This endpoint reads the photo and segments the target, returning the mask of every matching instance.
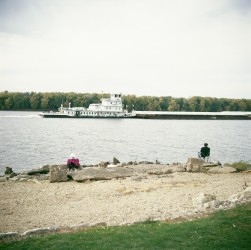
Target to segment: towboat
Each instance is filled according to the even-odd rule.
[[[135,117],[135,116],[134,112],[130,113],[125,109],[123,107],[122,94],[112,94],[111,93],[110,98],[103,98],[101,99],[101,103],[98,103],[90,104],[88,108],[82,107],[71,107],[71,103],[69,103],[69,107],[63,107],[62,103],[60,108],[58,112],[52,112],[54,111],[38,113],[40,114],[39,115],[45,118],[131,118]]]

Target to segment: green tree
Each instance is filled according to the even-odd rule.
[[[179,111],[180,107],[180,106],[176,99],[173,98],[169,103],[168,111]]]
[[[42,94],[41,103],[41,108],[42,110],[46,110],[49,109],[49,104],[48,106],[49,102],[49,94],[48,93],[44,93]]]
[[[13,108],[13,103],[14,105],[13,99],[10,95],[9,97],[5,99],[4,106],[5,104],[5,109],[10,110]]]
[[[188,99],[189,105],[191,109],[191,111],[197,112],[200,111],[200,105],[201,97],[197,96],[193,96],[195,97],[192,97]]]

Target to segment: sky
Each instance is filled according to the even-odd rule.
[[[89,93],[121,93],[126,95],[147,96],[169,96],[178,97],[207,96],[221,98],[251,98],[251,0],[0,0],[0,91],[19,92],[66,92]]]

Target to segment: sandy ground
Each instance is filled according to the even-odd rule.
[[[184,172],[182,173],[175,173],[159,176],[153,175],[135,176],[124,179],[101,181],[96,181],[80,183],[73,181],[58,183],[49,183],[49,180],[44,181],[14,182],[8,181],[0,183],[0,232],[17,232],[22,233],[27,230],[46,227],[57,226],[70,226],[84,223],[89,225],[104,222],[108,225],[119,225],[152,219],[153,220],[166,220],[192,216],[198,214],[198,208],[193,207],[192,198],[197,196],[201,192],[208,194],[216,195],[217,200],[226,200],[233,194],[243,191],[245,182],[251,182],[251,175],[246,173],[222,174],[189,173]]]

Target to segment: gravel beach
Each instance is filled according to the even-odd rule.
[[[217,200],[227,200],[231,195],[239,193],[244,190],[246,183],[250,183],[251,177],[250,173],[237,173],[219,174],[176,172],[171,174],[159,175],[143,174],[125,178],[108,180],[79,182],[71,181],[56,183],[51,183],[47,180],[39,181],[35,180],[31,180],[24,182],[18,182],[8,181],[0,183],[0,233],[15,232],[22,233],[30,229],[58,226],[67,227],[80,224],[93,225],[99,223],[104,223],[109,226],[114,225],[118,225],[129,224],[150,219],[153,220],[168,220],[193,217],[198,216],[202,213],[198,208],[193,206],[192,199],[201,193],[215,195]]]

